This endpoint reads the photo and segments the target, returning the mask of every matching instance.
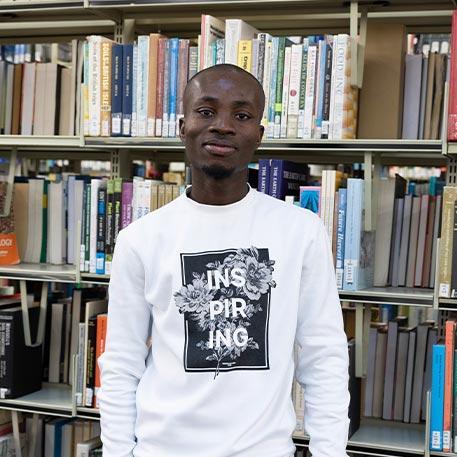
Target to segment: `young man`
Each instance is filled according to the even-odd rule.
[[[345,457],[348,428],[348,353],[329,242],[320,219],[310,212],[257,192],[247,185],[247,167],[262,139],[263,128],[260,124],[265,100],[261,85],[247,72],[232,65],[218,65],[198,73],[186,86],[180,133],[192,171],[192,187],[175,201],[135,222],[120,233],[116,244],[109,291],[108,329],[106,350],[100,361],[103,388],[99,394],[104,457],[292,457],[295,449],[291,436],[296,422],[291,393],[294,373],[305,390],[305,424],[313,457]],[[300,345],[298,364],[294,367],[294,341]],[[146,342],[151,334],[151,348]]]

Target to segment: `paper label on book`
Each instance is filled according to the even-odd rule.
[[[109,136],[109,121],[105,120],[103,120],[101,124],[101,136]]]
[[[157,118],[156,121],[156,135],[157,137],[161,137],[162,135],[162,120],[161,118]]]
[[[431,448],[437,450],[438,450],[442,447],[440,445],[441,443],[441,434],[439,431],[433,430],[431,436]]]
[[[88,407],[92,407],[93,399],[93,389],[91,388],[86,388],[86,396],[85,401],[86,405],[84,406]]]
[[[176,137],[176,116],[173,114],[170,115],[169,124],[169,129],[168,136],[172,138]]]
[[[346,281],[348,284],[352,284],[354,281],[354,270],[356,266],[356,261],[355,261],[351,259],[345,259],[344,266],[345,264],[344,274]]]
[[[147,131],[147,135],[153,137],[155,136],[155,118],[148,118]]]
[[[443,451],[450,450],[450,431],[443,431]]]
[[[121,117],[113,117],[112,120],[112,133],[118,135],[122,134],[121,133],[122,122]]]
[[[277,286],[273,278],[275,261],[270,259],[268,249],[252,247],[181,254],[182,285],[173,294],[176,307],[176,314],[183,317],[185,334],[183,366],[186,372],[213,372],[215,378],[220,375],[227,376],[235,370],[270,370],[268,328],[270,310],[271,290]],[[255,276],[255,283],[250,279]]]
[[[340,290],[344,289],[343,288],[343,274],[344,270],[342,268],[338,268],[337,270],[336,268],[336,276],[337,288]]]
[[[138,132],[138,136],[143,137],[141,136],[146,136],[146,120],[144,119],[139,119],[138,122],[138,128],[137,126]]]
[[[81,244],[80,247],[80,271],[83,272],[85,271],[85,244]]]
[[[123,119],[122,123],[123,127],[123,131],[122,129],[123,135],[129,136],[131,133],[131,129],[130,131],[131,125],[131,120],[129,119]]]
[[[110,275],[111,274],[111,270],[112,262],[110,261],[105,261],[105,273],[106,275]]]
[[[0,388],[0,397],[1,399],[5,399],[8,393],[9,393],[9,389],[7,388]]]
[[[273,139],[274,137],[274,122],[268,122],[267,131],[267,138],[269,139]]]
[[[445,283],[440,283],[439,288],[439,297],[448,298],[450,297],[450,288],[449,284]]]

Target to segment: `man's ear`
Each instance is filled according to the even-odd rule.
[[[180,118],[179,121],[179,135],[182,142],[184,142],[185,138],[185,120],[184,118]]]
[[[261,142],[264,134],[264,126],[260,124],[259,127],[259,131],[258,144],[259,146]]]

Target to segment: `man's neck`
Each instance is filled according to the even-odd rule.
[[[216,180],[198,172],[192,174],[192,185],[189,197],[198,203],[210,205],[225,205],[234,203],[244,198],[247,194],[249,190],[247,183],[247,177],[245,173],[241,173],[236,176],[232,176],[226,179]]]

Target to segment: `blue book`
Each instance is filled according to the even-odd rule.
[[[132,93],[133,89],[132,85],[133,75],[133,44],[123,45],[123,51],[122,66],[123,70],[122,81],[122,136],[131,136],[132,105]]]
[[[170,46],[170,76],[169,99],[169,129],[168,136],[174,138],[176,135],[176,123],[177,101],[177,91],[178,69],[179,43],[179,38],[173,38],[169,40]]]
[[[259,164],[258,187],[258,191],[269,195],[270,173],[270,159],[259,159]]]
[[[338,289],[343,289],[344,267],[344,254],[345,232],[346,220],[347,198],[347,189],[343,188],[338,190],[339,197],[338,200],[338,215],[337,228],[336,251],[336,273],[337,285]]]
[[[316,85],[318,88],[317,94],[316,109],[316,131],[317,133],[316,138],[320,139],[322,135],[322,127],[323,115],[324,99],[325,73],[326,65],[327,43],[325,39],[319,41],[318,49],[319,69],[319,73],[315,76],[319,79],[316,81]]]
[[[307,209],[320,216],[320,204],[321,186],[300,186],[300,206],[305,209]]]
[[[106,209],[107,187],[104,181],[100,186],[98,190],[97,207],[97,227],[96,254],[96,274],[105,274],[105,245],[106,223]]]
[[[120,136],[122,133],[122,92],[123,86],[122,82],[123,74],[123,45],[119,44],[113,44],[112,49],[112,90],[111,124],[111,132],[112,136]]]
[[[309,167],[305,164],[301,164],[280,159],[272,159],[270,166],[270,177],[269,194],[275,198],[284,200],[286,195],[292,195],[298,198],[300,193],[300,186],[304,186],[307,182],[309,173]]]
[[[432,360],[432,378],[431,401],[430,434],[430,450],[437,451],[442,451],[443,447],[443,426],[444,404],[444,388],[445,366],[445,346],[441,344],[433,345]]]
[[[132,73],[132,107],[131,130],[131,136],[138,136],[137,115],[137,92],[138,80],[137,82],[138,74],[138,47],[135,42],[133,46]]]
[[[271,57],[271,67],[270,88],[269,92],[268,113],[267,135],[266,135],[268,139],[272,139],[274,136],[275,108],[276,98],[276,89],[277,69],[279,46],[279,38],[274,36],[272,40]]]

